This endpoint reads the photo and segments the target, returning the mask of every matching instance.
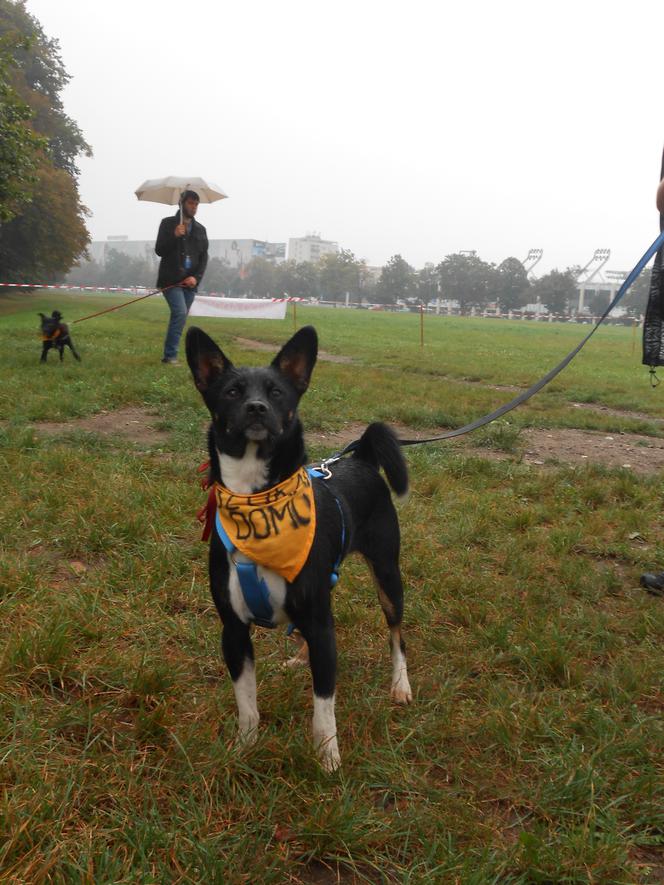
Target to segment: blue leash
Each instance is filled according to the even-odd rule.
[[[651,245],[628,275],[608,307],[592,329],[583,339],[563,360],[532,386],[507,403],[490,413],[468,424],[434,437],[418,439],[398,439],[399,444],[404,447],[454,438],[475,430],[491,422],[514,409],[529,399],[557,376],[577,355],[624,296],[651,258],[664,244],[664,230]],[[322,461],[320,466],[324,468],[357,449],[360,441],[356,440],[347,445],[344,449]]]

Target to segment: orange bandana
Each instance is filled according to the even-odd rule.
[[[293,581],[301,570],[309,554],[316,530],[316,513],[311,478],[304,466],[285,481],[265,491],[249,495],[240,495],[232,492],[218,483],[214,485],[218,517],[229,539],[238,550],[259,565],[274,571],[289,581]]]

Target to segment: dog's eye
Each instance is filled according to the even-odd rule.
[[[273,387],[269,392],[269,394],[270,398],[274,399],[278,399],[282,397],[282,392],[279,388],[275,387]]]
[[[240,394],[239,388],[235,387],[230,387],[225,393],[226,397],[233,399],[237,398]]]

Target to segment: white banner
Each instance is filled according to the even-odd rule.
[[[259,299],[231,298],[197,295],[190,310],[190,316],[224,317],[229,318],[250,318],[285,319],[288,299]]]

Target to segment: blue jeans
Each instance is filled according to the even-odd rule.
[[[170,318],[164,344],[164,359],[172,359],[177,357],[180,339],[187,317],[198,288],[187,288],[176,286],[166,290],[163,294],[170,308]]]

